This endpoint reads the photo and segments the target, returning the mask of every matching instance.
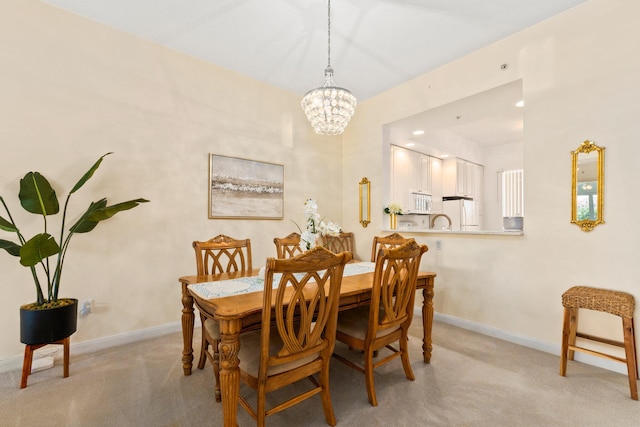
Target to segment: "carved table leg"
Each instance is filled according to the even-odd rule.
[[[186,283],[182,283],[182,302],[183,306],[182,313],[183,353],[182,351],[183,357],[182,358],[184,375],[187,376],[191,375],[193,356],[193,350],[192,346],[194,327],[194,314],[193,299],[191,295],[189,294]]]
[[[424,363],[430,363],[432,351],[432,329],[434,313],[433,305],[434,287],[434,282],[432,279],[427,281],[427,286],[423,290],[423,305],[422,309],[423,327],[423,355]]]
[[[241,327],[241,323],[239,319],[231,319],[227,320],[219,320],[221,331],[221,342],[219,346],[220,360],[220,385],[222,396],[224,427],[237,427],[237,410],[239,397],[240,377],[238,353],[240,348],[239,335]]]

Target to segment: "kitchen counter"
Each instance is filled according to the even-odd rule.
[[[523,230],[505,231],[501,230],[465,231],[459,231],[431,229],[411,228],[402,228],[398,227],[397,229],[383,229],[384,232],[396,232],[402,234],[414,233],[421,234],[440,234],[463,235],[487,235],[510,236],[523,236],[524,234]]]

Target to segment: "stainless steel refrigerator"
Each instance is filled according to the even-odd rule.
[[[452,231],[479,231],[479,214],[476,201],[475,203],[472,198],[458,197],[443,197],[443,213],[450,217],[452,223],[451,228]]]

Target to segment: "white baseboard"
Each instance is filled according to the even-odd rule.
[[[560,345],[546,342],[502,330],[453,316],[435,313],[434,319],[441,322],[482,334],[555,355],[560,355]],[[91,353],[118,346],[181,331],[181,322],[177,322],[145,329],[83,342],[75,344],[71,342],[71,354],[78,354]],[[626,375],[626,365],[598,357],[576,352],[574,360]],[[0,361],[0,372],[22,369],[23,356],[19,355]],[[199,327],[199,319],[195,319],[196,327]],[[434,345],[434,352],[437,352],[437,341]]]
[[[71,339],[70,351],[71,355],[75,355],[95,352],[110,348],[164,335],[181,331],[181,321],[163,325],[116,335],[78,343],[74,343]],[[0,361],[0,373],[15,370],[22,370],[23,355],[19,355],[6,359]],[[34,355],[34,360],[38,357],[49,356],[53,353],[47,350],[49,346],[42,349],[43,355],[39,355],[37,350]],[[195,319],[195,328],[200,326],[199,319]],[[54,353],[58,352],[57,348]]]
[[[467,320],[443,314],[434,313],[434,320],[438,321],[485,335],[493,337],[537,350],[556,355],[560,357],[561,348],[560,345],[542,341],[502,330]],[[580,362],[595,366],[612,371],[627,375],[627,370],[625,364],[602,358],[582,353],[575,352],[574,360]],[[434,343],[434,353],[437,348],[437,343]]]

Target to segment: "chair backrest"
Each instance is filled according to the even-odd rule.
[[[250,239],[246,239],[238,240],[221,234],[207,241],[194,241],[192,245],[195,251],[197,270],[198,275],[218,274],[226,272],[247,271],[252,270],[251,246]]]
[[[308,251],[289,259],[269,258],[266,263],[261,338],[260,376],[267,375],[269,368],[300,360],[320,353],[320,357],[328,363],[334,348],[341,282],[345,264],[351,259],[351,255],[346,252],[335,254],[325,248],[318,246]],[[282,347],[270,350],[270,329],[273,324],[282,341]],[[276,274],[280,275],[277,285],[274,289],[274,278]]]
[[[401,245],[411,240],[403,237],[403,236],[397,233],[394,233],[387,236],[374,236],[373,240],[372,249],[371,262],[375,262],[379,253],[380,249],[387,249],[396,247]]]
[[[412,238],[409,241],[395,248],[381,250],[376,262],[370,307],[369,320],[369,326],[367,330],[367,339],[372,340],[382,331],[391,329],[392,332],[400,327],[408,328],[412,320],[418,273],[422,254],[428,250],[427,245],[418,245]]]
[[[355,257],[355,244],[354,233],[350,232],[342,232],[337,236],[323,236],[324,247],[335,253],[346,251],[352,254],[352,257]]]
[[[300,245],[301,238],[300,234],[294,232],[283,238],[274,238],[274,243],[276,247],[276,258],[281,259],[291,258],[295,256],[304,252],[304,251]]]

